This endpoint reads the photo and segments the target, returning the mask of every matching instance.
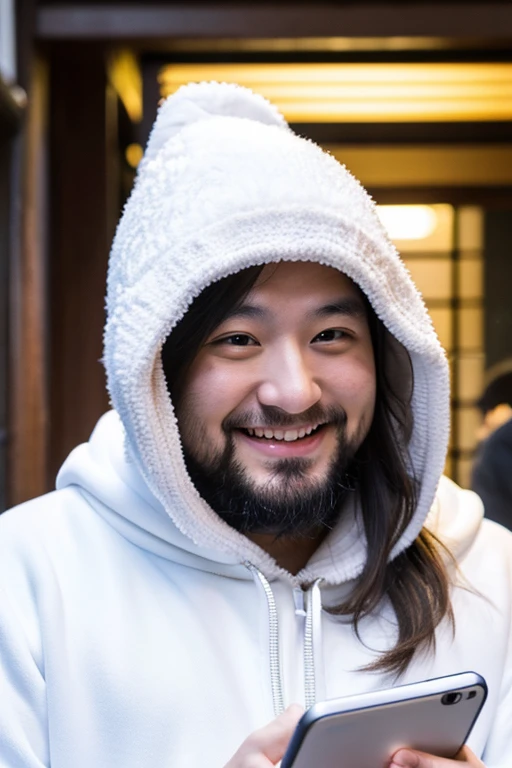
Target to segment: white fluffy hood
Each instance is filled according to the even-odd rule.
[[[234,85],[204,84],[187,86],[166,101],[160,109],[134,189],[123,214],[112,248],[109,272],[104,357],[111,400],[124,426],[128,453],[152,495],[192,547],[218,552],[220,557],[255,560],[256,547],[220,520],[199,496],[186,472],[176,420],[165,382],[160,355],[163,342],[194,299],[210,283],[249,266],[281,260],[318,262],[339,269],[358,284],[391,334],[407,349],[412,363],[414,384],[412,399],[414,426],[409,448],[415,476],[421,485],[416,514],[392,554],[402,550],[416,538],[432,505],[445,460],[449,426],[449,390],[447,362],[421,298],[406,269],[379,222],[372,200],[346,169],[314,144],[291,133],[282,117],[264,99]],[[343,578],[358,576],[365,563],[366,545],[357,516],[347,516],[343,526],[352,526],[349,570],[344,569]],[[335,531],[327,541],[340,540],[341,531]],[[268,555],[258,554],[268,566]]]

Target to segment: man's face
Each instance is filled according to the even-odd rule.
[[[307,501],[303,516],[329,499],[328,506],[337,507],[347,467],[368,432],[373,417],[376,383],[373,351],[363,298],[358,288],[344,275],[332,268],[308,262],[285,262],[266,266],[245,300],[218,326],[201,347],[186,375],[176,411],[189,471],[201,494],[228,522],[242,530],[281,531],[279,517]],[[251,523],[235,520],[254,500],[262,510]],[[235,497],[236,515],[222,515],[224,507]],[[332,523],[333,509],[321,519]],[[305,519],[295,530],[308,527]]]

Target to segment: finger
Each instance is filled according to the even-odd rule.
[[[472,751],[469,747],[463,746],[457,755],[455,759],[463,762],[465,761],[472,768],[485,768],[484,764]]]
[[[294,704],[287,708],[280,716],[249,736],[242,744],[225,768],[243,768],[247,767],[254,768],[266,768],[277,763],[282,759],[297,723],[304,712],[301,706]]]
[[[449,759],[437,757],[426,753],[413,750],[402,749],[394,754],[388,768],[455,768],[454,762],[462,763],[469,768],[485,768],[484,764],[480,761],[468,747],[464,746],[454,759]]]
[[[304,711],[299,705],[295,704],[289,707],[277,718],[261,729],[253,733],[245,742],[251,750],[262,753],[273,763],[277,762],[282,758],[297,724]]]

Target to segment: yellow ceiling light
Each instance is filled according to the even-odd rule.
[[[289,122],[362,122],[499,121],[512,120],[512,63],[461,63],[395,64],[175,64],[163,66],[158,75],[162,97],[170,95],[185,83],[212,80],[223,82],[235,82],[248,87],[270,99],[283,113]]]
[[[142,121],[143,111],[142,84],[142,77],[138,61],[132,52],[128,50],[116,50],[110,54],[107,65],[107,69],[109,80],[122,102],[131,120],[136,123]]]
[[[174,39],[168,43],[172,52],[184,52],[188,54],[195,52],[207,53],[218,52],[232,53],[237,52],[308,52],[320,52],[389,51],[395,51],[456,49],[464,46],[459,39],[451,38],[420,37],[342,37],[270,38],[190,38]]]
[[[377,206],[377,212],[381,221],[391,240],[420,240],[425,239],[433,233],[437,225],[437,217],[436,212],[433,207],[425,205],[385,205],[383,206]]]
[[[136,169],[142,159],[144,151],[141,145],[137,143],[131,143],[126,147],[125,152],[125,158],[127,162],[132,168]]]

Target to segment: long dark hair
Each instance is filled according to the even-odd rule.
[[[357,453],[355,465],[357,490],[367,542],[367,560],[363,571],[349,597],[341,604],[328,610],[332,615],[351,616],[358,638],[361,619],[376,610],[385,597],[390,601],[397,619],[398,635],[395,646],[366,668],[400,674],[405,671],[417,649],[433,650],[435,643],[435,629],[445,616],[453,623],[448,574],[440,555],[442,545],[425,528],[410,546],[389,562],[390,553],[412,519],[417,504],[417,482],[409,474],[406,448],[412,428],[412,413],[410,405],[411,386],[403,387],[403,377],[397,377],[391,359],[394,341],[366,301],[376,367],[377,391],[374,417],[368,434]],[[162,349],[162,361],[168,389],[174,400],[178,399],[184,376],[202,343],[224,319],[229,311],[242,302],[255,283],[263,267],[258,265],[226,277],[204,289],[166,340]],[[402,361],[409,365],[409,375],[412,382],[412,369],[408,355],[400,347]]]

